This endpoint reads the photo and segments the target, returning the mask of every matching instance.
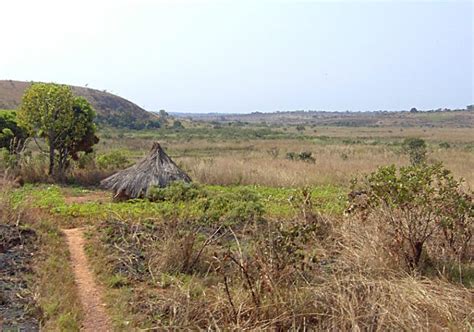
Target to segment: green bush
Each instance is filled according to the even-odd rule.
[[[426,162],[427,147],[426,143],[423,139],[417,138],[408,138],[403,141],[403,152],[408,155],[409,155],[411,164],[416,165],[421,164]]]
[[[194,183],[186,183],[182,181],[174,181],[169,186],[162,188],[156,186],[149,189],[147,193],[147,198],[151,201],[155,202],[168,201],[176,203],[183,201],[190,201],[196,199],[200,197],[206,197],[207,193],[198,185]]]
[[[235,192],[224,192],[201,201],[201,206],[203,213],[200,221],[206,224],[222,223],[229,224],[238,224],[259,221],[262,217],[264,210],[259,198],[255,193],[245,189],[241,189]]]
[[[130,161],[124,153],[118,150],[113,151],[96,156],[96,163],[99,168],[105,170],[113,170],[120,169],[124,168],[130,164]]]
[[[442,251],[450,251],[457,260],[462,260],[467,257],[474,229],[474,214],[473,195],[472,191],[463,188],[462,183],[454,179],[450,171],[444,168],[442,164],[430,165],[423,164],[397,168],[393,165],[380,168],[375,172],[365,177],[362,182],[354,181],[353,185],[354,193],[364,194],[366,198],[365,203],[355,208],[364,211],[365,216],[372,214],[376,215],[376,219],[385,226],[388,234],[396,245],[394,246],[405,260],[408,266],[413,269],[418,267],[424,248],[428,246],[431,252]]]
[[[440,144],[439,142],[439,147],[444,149],[448,149],[452,146],[447,142],[441,142]]]
[[[95,152],[91,152],[93,153],[84,153],[80,154],[78,159],[76,162],[77,167],[80,169],[90,169],[95,167],[95,163],[96,157]]]
[[[12,139],[16,139],[16,145],[15,149],[21,149],[23,146],[23,144],[28,135],[24,128],[20,127],[17,123],[17,117],[15,111],[8,111],[2,110],[0,113],[0,148],[5,148],[9,149],[12,148],[11,143]]]
[[[169,186],[164,188],[154,187],[149,190],[147,197],[150,201],[159,202],[167,201],[172,203],[187,202],[194,202],[192,209],[196,209],[196,220],[206,225],[215,224],[237,224],[261,220],[264,211],[263,206],[258,195],[247,189],[240,189],[235,191],[225,192],[210,192],[198,185],[193,183],[186,183],[179,181],[175,181]]]

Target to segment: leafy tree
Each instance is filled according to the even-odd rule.
[[[373,214],[390,236],[395,244],[394,248],[402,255],[409,267],[413,269],[418,266],[424,249],[428,243],[432,251],[443,246],[452,252],[457,259],[464,259],[468,254],[474,230],[474,217],[473,192],[463,188],[462,183],[454,179],[450,171],[446,169],[440,164],[430,165],[423,164],[403,167],[398,169],[393,165],[380,168],[375,172],[367,176],[361,181],[354,181],[352,193],[363,194],[367,200],[361,201],[352,200],[358,205],[354,207],[354,211],[363,211],[363,217]]]
[[[89,102],[84,97],[75,97],[73,105],[73,121],[70,126],[68,131],[63,133],[60,139],[58,158],[58,168],[63,171],[67,166],[69,156],[74,160],[78,160],[80,151],[87,154],[93,152],[92,147],[100,141],[95,134],[96,130],[94,123],[95,112]]]
[[[404,140],[403,145],[404,152],[409,155],[411,164],[414,165],[418,165],[426,162],[427,147],[426,143],[423,139],[417,138],[408,138]]]
[[[0,148],[4,148],[8,149],[10,153],[16,153],[21,150],[28,136],[26,130],[18,125],[16,118],[16,111],[0,111]]]
[[[87,153],[92,152],[92,146],[98,142],[95,132],[96,128],[93,122],[95,113],[90,104],[83,98],[74,96],[70,87],[51,83],[34,83],[24,94],[18,117],[19,123],[26,128],[31,136],[44,138],[49,147],[49,174],[62,178],[71,158],[77,159],[79,151]]]

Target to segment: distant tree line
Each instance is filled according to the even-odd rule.
[[[134,130],[151,129],[156,129],[162,127],[160,120],[146,120],[138,119],[135,115],[124,113],[117,115],[108,115],[106,116],[98,115],[96,119],[96,123],[100,125],[106,125],[118,128],[125,128]]]

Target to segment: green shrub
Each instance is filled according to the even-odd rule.
[[[178,120],[174,120],[173,124],[171,128],[177,130],[185,129],[183,125],[182,126],[182,122]]]
[[[441,142],[440,144],[439,142],[439,147],[444,149],[448,149],[452,146],[447,142]]]
[[[96,156],[96,162],[97,166],[101,169],[108,170],[113,170],[120,169],[124,168],[130,164],[129,160],[122,151],[116,150]]]
[[[408,266],[413,269],[418,266],[425,247],[428,246],[431,252],[442,251],[450,251],[457,260],[462,260],[467,257],[473,233],[474,208],[472,191],[463,188],[461,182],[454,179],[450,171],[446,169],[440,164],[430,166],[423,164],[397,168],[393,165],[380,168],[375,172],[365,177],[363,181],[354,181],[353,186],[354,192],[363,193],[366,197],[365,203],[355,208],[365,212],[365,216],[375,214],[377,220],[385,226],[388,234],[396,245],[394,246],[405,260]]]
[[[264,210],[259,198],[255,193],[245,189],[241,189],[235,192],[227,192],[218,194],[201,201],[201,206],[203,213],[200,221],[206,224],[222,223],[229,224],[238,224],[259,221],[262,217]]]
[[[15,111],[8,111],[2,110],[0,113],[0,148],[5,148],[9,149],[14,148],[14,150],[20,150],[23,146],[23,144],[28,135],[25,129],[21,127],[17,124],[17,117]],[[12,140],[16,140],[15,145],[19,146],[11,147]]]
[[[164,201],[169,201],[174,203],[184,201],[190,201],[198,198],[207,196],[204,190],[198,185],[194,183],[186,183],[182,181],[175,181],[168,186],[163,188],[157,187],[153,187],[148,190],[147,194],[147,198],[151,201],[157,202]]]
[[[408,155],[409,155],[411,164],[416,165],[421,164],[426,162],[426,158],[427,150],[426,142],[422,139],[418,138],[406,138],[403,143],[403,152]]]
[[[85,153],[81,154],[76,162],[78,168],[81,169],[93,168],[95,167],[95,163],[96,157],[95,152],[91,152],[93,153]]]
[[[246,188],[228,192],[210,192],[195,183],[186,183],[177,181],[164,188],[155,187],[151,188],[147,194],[147,198],[151,201],[156,202],[163,202],[167,201],[173,203],[186,202],[190,202],[194,203],[190,209],[196,209],[196,219],[200,222],[206,224],[237,224],[261,220],[264,211],[263,206],[258,195]]]

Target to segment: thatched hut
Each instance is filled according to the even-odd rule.
[[[136,164],[113,175],[101,181],[101,186],[104,188],[114,190],[114,198],[124,199],[139,198],[144,197],[150,187],[155,186],[164,187],[175,181],[191,182],[190,177],[176,165],[164,151],[158,142],[155,142],[148,156],[143,159]]]

